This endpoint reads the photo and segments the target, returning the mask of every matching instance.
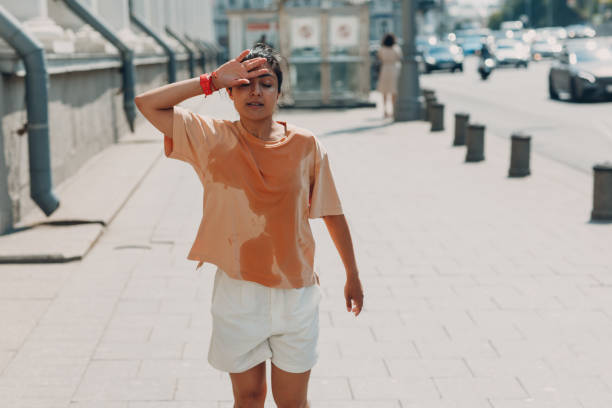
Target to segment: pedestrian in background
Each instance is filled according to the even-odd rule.
[[[308,219],[322,217],[345,266],[347,279],[344,290],[347,311],[359,316],[363,303],[363,290],[358,274],[351,237],[334,182],[327,153],[318,138],[309,131],[273,119],[283,79],[279,55],[268,45],[258,44],[209,74],[160,87],[135,97],[135,102],[145,117],[163,133],[166,156],[187,162],[194,168],[204,187],[203,219],[188,258],[217,265],[212,292],[211,311],[213,325],[208,360],[212,366],[230,374],[236,407],[263,407],[266,396],[266,360],[271,358],[272,395],[278,406],[308,407],[307,393],[310,371],[318,359],[319,305],[322,295],[318,275],[313,268],[315,246]],[[176,105],[189,98],[203,94],[208,95],[225,87],[241,119],[230,121],[196,114]]]
[[[390,33],[386,33],[383,38],[379,49],[377,55],[381,63],[380,73],[378,79],[377,90],[383,95],[383,107],[384,117],[393,117],[395,112],[398,89],[398,80],[401,67],[402,56],[402,52],[396,41],[395,36]],[[387,114],[387,107],[389,98],[392,102],[391,113]]]

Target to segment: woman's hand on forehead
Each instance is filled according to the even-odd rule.
[[[213,78],[213,85],[219,89],[232,87],[250,83],[250,79],[270,72],[265,68],[261,68],[266,62],[266,58],[255,58],[244,61],[244,58],[249,54],[250,50],[243,50],[236,58],[225,63],[216,70],[216,78]]]

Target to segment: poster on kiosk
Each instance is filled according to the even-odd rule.
[[[295,17],[291,19],[291,49],[293,50],[314,49],[318,51],[320,42],[320,19],[316,17]]]
[[[330,45],[334,48],[343,48],[358,47],[358,27],[359,19],[355,16],[333,16],[329,18],[330,30]]]

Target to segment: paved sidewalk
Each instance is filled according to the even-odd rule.
[[[316,265],[325,294],[320,307],[320,359],[312,372],[309,395],[313,407],[400,408],[604,408],[612,406],[612,224],[589,224],[593,179],[540,156],[532,156],[532,177],[508,180],[509,143],[487,134],[485,163],[464,164],[465,148],[452,148],[452,132],[430,133],[426,123],[386,123],[377,108],[340,111],[280,111],[278,118],[315,130],[327,148],[353,236],[365,294],[364,312],[357,318],[345,311],[343,293],[344,269],[321,220],[312,223],[317,244]],[[206,361],[211,325],[209,309],[214,267],[209,265],[195,272],[195,263],[185,259],[200,220],[202,189],[190,166],[161,158],[83,261],[58,265],[0,265],[0,408],[181,408],[232,407],[231,383],[227,375],[211,368]],[[218,98],[186,105],[198,111],[228,112],[228,99]],[[269,385],[267,406],[274,406]],[[454,107],[446,106],[449,118]]]

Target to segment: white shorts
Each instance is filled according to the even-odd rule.
[[[211,310],[213,325],[208,357],[209,363],[216,369],[231,373],[243,372],[270,358],[276,367],[295,374],[310,370],[318,360],[319,308],[322,292],[318,284],[297,289],[272,288],[253,282],[233,279],[218,267],[215,275],[212,296]]]

